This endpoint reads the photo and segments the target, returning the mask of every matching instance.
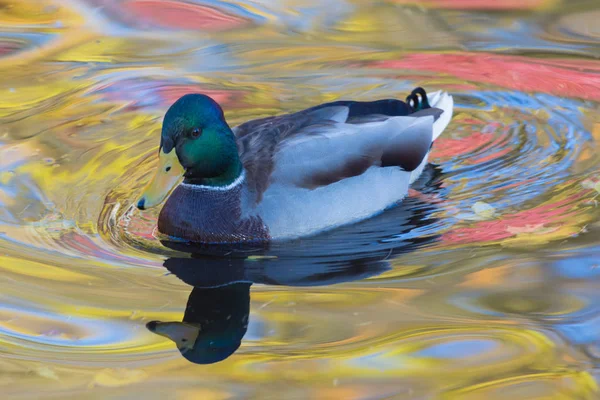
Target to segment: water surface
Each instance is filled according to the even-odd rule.
[[[547,0],[498,1],[458,0],[311,1],[45,0],[15,1],[0,1],[0,392],[8,398],[63,399],[91,398],[426,399],[600,399],[600,157],[597,150],[600,137],[600,5],[597,1]],[[161,119],[168,106],[184,93],[203,92],[221,102],[231,125],[339,99],[404,98],[415,86],[452,92],[456,104],[454,120],[433,148],[431,163],[402,204],[370,220],[310,238],[263,249],[172,248],[162,244],[155,233],[156,211],[139,212],[132,206],[155,166]],[[203,324],[205,334],[182,355],[173,341],[156,334],[153,321],[172,322],[171,327]]]

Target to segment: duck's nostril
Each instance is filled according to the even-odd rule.
[[[146,324],[147,329],[148,329],[153,332],[156,330],[157,325],[157,321],[151,321]]]
[[[145,208],[145,199],[143,198],[139,200],[137,204],[137,208],[141,210],[144,210]]]

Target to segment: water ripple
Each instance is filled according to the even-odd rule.
[[[373,3],[341,0],[319,4],[312,2],[141,0],[75,0],[53,4],[43,1],[4,2],[0,7],[0,95],[0,349],[0,387],[5,396],[17,398],[272,398],[276,392],[288,398],[436,398],[445,399],[598,398],[600,378],[599,218],[600,168],[600,73],[596,11],[590,2],[397,0]],[[258,249],[190,246],[169,242],[155,231],[157,211],[139,212],[133,203],[155,167],[161,120],[168,105],[187,92],[205,92],[221,102],[232,125],[341,98],[364,100],[405,96],[414,86],[451,91],[456,103],[453,121],[434,146],[429,166],[401,204],[367,221],[308,238]]]

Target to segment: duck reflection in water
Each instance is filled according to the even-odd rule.
[[[262,264],[278,264],[278,261],[249,261],[242,259],[221,259],[196,255],[192,258],[170,258],[165,263],[166,268],[188,284],[194,286],[188,300],[182,322],[169,322],[151,321],[146,326],[152,332],[171,339],[186,359],[197,364],[210,364],[224,360],[239,348],[248,326],[250,307],[250,288],[253,282],[272,285],[301,286],[315,286],[328,285],[362,279],[379,274],[390,268],[386,262],[351,263],[344,268],[312,265],[314,268],[301,268],[297,270],[291,270],[284,265],[279,265],[273,270]]]
[[[174,342],[181,353],[187,360],[199,364],[209,364],[224,360],[238,349],[247,330],[250,306],[250,283],[231,283],[233,284],[215,288],[194,288],[190,294],[182,322],[165,322],[153,321],[148,323],[147,327],[150,331],[170,339]]]
[[[435,241],[438,236],[414,234],[417,230],[437,221],[430,216],[435,206],[410,198],[400,207],[380,216],[353,226],[344,227],[332,232],[299,241],[257,249],[247,245],[243,247],[218,247],[198,246],[177,242],[163,241],[164,245],[173,249],[187,252],[186,256],[169,258],[164,262],[164,267],[193,288],[188,300],[182,322],[150,321],[146,326],[152,332],[171,339],[186,359],[197,364],[211,364],[224,360],[233,354],[240,346],[248,327],[250,310],[250,288],[253,283],[269,285],[302,286],[322,286],[354,281],[376,276],[390,269],[389,258],[398,254],[413,251],[425,244]]]

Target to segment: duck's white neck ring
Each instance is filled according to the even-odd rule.
[[[241,174],[231,183],[225,186],[212,186],[206,185],[190,184],[184,182],[180,184],[187,189],[194,190],[198,190],[207,191],[205,190],[214,191],[228,191],[237,187],[241,185],[245,180],[245,172],[246,171],[242,170]]]

